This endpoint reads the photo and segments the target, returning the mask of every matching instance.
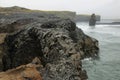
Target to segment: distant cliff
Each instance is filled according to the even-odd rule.
[[[80,15],[76,15],[75,20],[76,22],[83,21],[89,21],[91,16],[92,15],[86,15],[78,14]],[[100,21],[100,17],[101,19],[100,15],[96,15],[96,20],[99,21]]]
[[[46,11],[36,10],[32,10],[20,7],[16,6],[12,6],[14,7],[0,7],[0,18],[2,18],[9,17],[9,16],[13,18],[17,18],[20,17],[21,18],[28,17],[27,15],[29,14],[30,15],[29,18],[37,17],[38,18],[60,18],[64,19],[62,18],[67,19],[68,18],[74,21],[75,15],[76,17],[76,12],[66,11]]]
[[[83,21],[89,21],[90,17],[90,15],[83,15],[81,14],[77,15],[76,12],[68,11],[46,11],[36,10],[32,10],[16,6],[12,6],[14,7],[4,7],[6,8],[0,7],[0,18],[3,18],[1,19],[8,17],[6,18],[10,17],[11,18],[12,16],[12,20],[14,17],[15,19],[20,17],[21,18],[28,17],[28,14],[32,16],[29,16],[29,18],[38,18],[47,19],[43,21],[45,21],[49,18],[53,18],[51,19],[56,18],[68,19],[67,18],[71,19],[71,20],[76,22]],[[97,21],[100,21],[100,16],[98,15],[96,15],[97,19]]]
[[[0,13],[9,12],[24,12],[22,11],[26,12],[31,10],[26,8],[15,6],[11,7],[0,7]]]

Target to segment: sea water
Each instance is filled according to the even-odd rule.
[[[86,34],[92,37],[97,39],[99,41],[100,53],[99,52],[100,59],[98,60],[86,59],[82,61],[83,65],[83,67],[87,72],[88,76],[88,80],[120,80],[120,25],[103,25],[89,26],[88,23],[81,23],[83,22],[79,23],[81,22],[77,23],[77,26],[83,30],[85,34]]]

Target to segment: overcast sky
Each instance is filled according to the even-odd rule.
[[[19,6],[28,8],[32,9],[47,10],[57,10],[62,11],[60,10],[65,11],[63,10],[76,11],[77,13],[84,14],[90,14],[94,13],[98,14],[102,16],[102,18],[113,18],[117,19],[119,18],[120,20],[120,0],[0,0],[0,6],[2,7],[15,6]]]

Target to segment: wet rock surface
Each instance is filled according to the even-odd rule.
[[[39,71],[41,74],[43,80],[85,80],[87,79],[87,75],[85,70],[82,70],[82,66],[81,59],[88,57],[97,57],[98,55],[99,50],[98,45],[98,41],[84,34],[82,30],[77,28],[75,23],[68,19],[60,20],[55,20],[40,24],[42,23],[38,22],[34,22],[30,24],[25,25],[23,29],[21,29],[18,31],[10,34],[5,38],[4,49],[4,53],[5,53],[2,59],[3,65],[3,71],[17,67],[21,65],[30,63],[35,57],[38,57],[40,59],[41,63],[43,66],[43,68],[39,69]]]

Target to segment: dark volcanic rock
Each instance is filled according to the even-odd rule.
[[[1,18],[0,22],[1,20],[0,27],[0,33],[11,33],[16,31],[22,28],[23,28],[23,26],[33,22],[36,22],[37,20],[38,19],[29,18],[25,18],[27,19],[23,19],[13,20],[15,19],[11,20],[7,19],[3,20]]]
[[[16,67],[22,64],[26,64],[31,62],[35,57],[38,57],[40,59],[43,66],[43,69],[40,69],[40,71],[42,75],[43,80],[86,80],[87,78],[86,71],[82,70],[82,66],[81,59],[87,57],[96,57],[98,54],[99,49],[98,46],[98,41],[84,34],[82,30],[77,28],[74,22],[73,22],[68,19],[64,19],[66,20],[59,20],[47,22],[42,24],[38,22],[36,22],[26,25],[29,27],[26,27],[15,33],[10,34],[6,37],[5,42],[5,54],[3,58],[3,69],[6,70]]]
[[[97,20],[96,19],[96,15],[94,14],[92,14],[90,19],[89,22],[90,27],[91,26],[95,26]]]

